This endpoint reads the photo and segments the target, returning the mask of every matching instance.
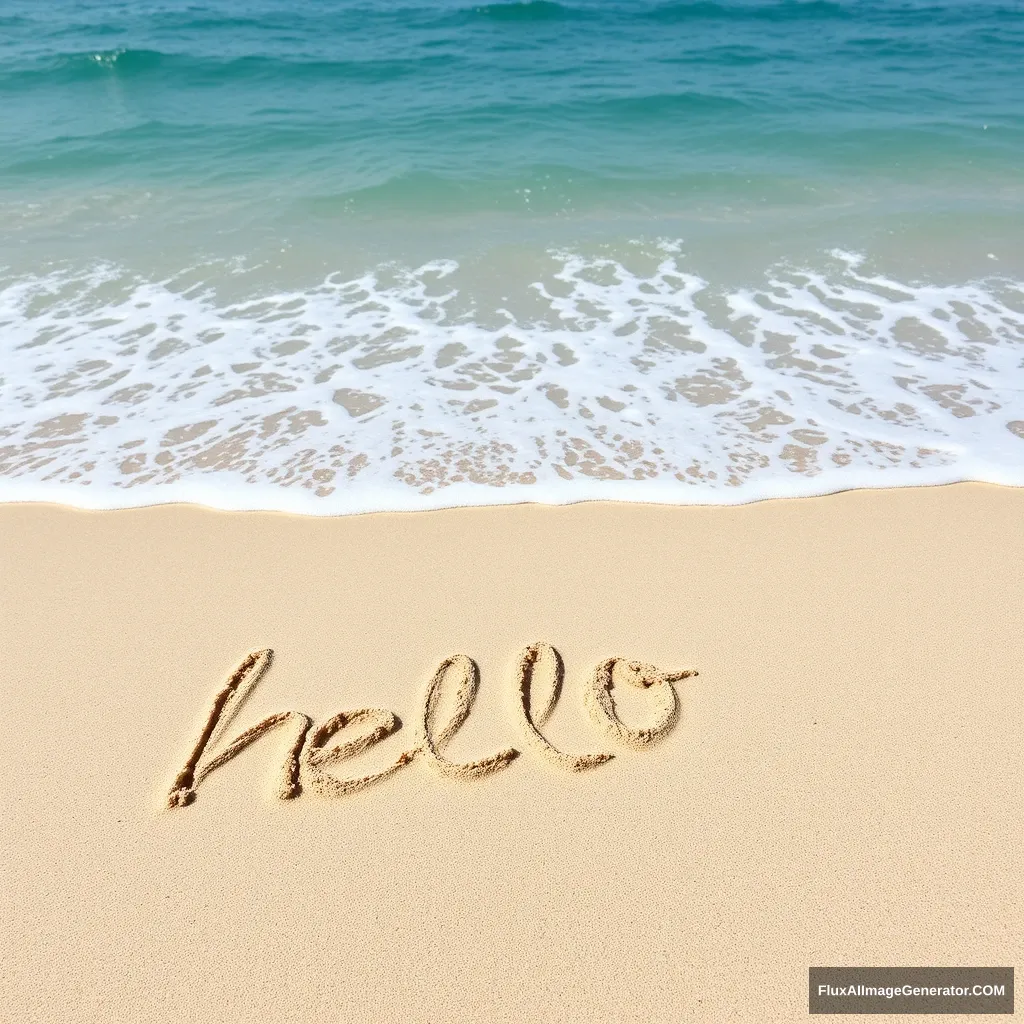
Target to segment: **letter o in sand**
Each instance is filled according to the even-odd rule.
[[[699,674],[692,668],[672,672],[661,670],[650,664],[618,658],[610,658],[600,663],[595,669],[584,695],[591,715],[609,736],[634,749],[644,749],[663,737],[672,729],[679,717],[679,701],[672,683]],[[656,718],[653,725],[639,729],[630,728],[618,717],[612,692],[616,674],[620,680],[633,686],[651,691],[656,707]]]

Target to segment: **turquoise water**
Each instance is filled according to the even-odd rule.
[[[211,3],[9,2],[0,19],[1,184],[5,189],[120,188],[227,189],[284,200],[296,216],[341,216],[348,212],[491,209],[561,213],[603,205],[642,210],[657,202],[677,208],[695,200],[808,201],[808,191],[921,184],[934,188],[969,182],[972,191],[1015,184],[1024,158],[1024,7],[1018,2],[883,0],[652,3],[647,0],[502,3]]]
[[[521,3],[133,2],[7,0],[0,8],[0,316],[8,370],[0,372],[0,479],[9,497],[57,487],[62,500],[127,501],[122,492],[299,507],[280,486],[323,498],[319,511],[403,505],[403,486],[426,502],[496,500],[492,488],[561,500],[624,480],[631,496],[720,501],[759,496],[895,480],[891,467],[927,478],[1014,478],[1021,460],[1021,283],[1024,278],[1024,4],[981,0],[535,1]],[[254,442],[253,422],[305,424]],[[166,431],[215,424],[179,447]],[[182,384],[209,377],[220,390]]]

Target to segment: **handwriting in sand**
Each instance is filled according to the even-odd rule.
[[[344,796],[378,783],[419,759],[445,776],[462,780],[481,777],[506,768],[520,752],[510,747],[473,762],[454,762],[443,751],[468,718],[480,684],[477,666],[468,656],[457,654],[442,661],[425,689],[413,744],[383,770],[356,777],[338,777],[337,766],[399,731],[399,718],[387,709],[365,708],[340,712],[317,726],[301,711],[284,711],[271,715],[227,741],[224,733],[270,665],[273,651],[266,649],[247,655],[217,693],[189,757],[176,776],[168,796],[168,807],[183,807],[194,801],[199,783],[254,742],[277,728],[289,737],[287,752],[276,776],[275,794],[282,799],[296,798],[305,789],[327,797]],[[699,674],[692,668],[666,672],[649,664],[612,657],[599,663],[584,685],[584,699],[592,717],[608,738],[635,749],[644,749],[667,735],[679,717],[679,700],[673,683]],[[553,764],[572,773],[586,770],[613,759],[612,752],[573,754],[555,748],[539,730],[558,702],[564,676],[563,662],[555,647],[539,642],[526,648],[518,660],[515,683],[515,714],[527,746]],[[617,714],[612,688],[623,683],[649,691],[654,708],[654,724],[638,729],[626,725]],[[530,701],[536,672],[546,670],[551,680],[544,703],[535,709]],[[444,721],[439,710],[446,687],[451,687],[452,709]]]

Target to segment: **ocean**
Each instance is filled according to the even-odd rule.
[[[714,505],[869,487],[975,480],[1024,486],[1024,3],[980,0],[531,0],[519,3],[430,2],[3,0],[0,24],[0,500],[49,500],[96,508],[174,502],[323,514],[593,498]]]

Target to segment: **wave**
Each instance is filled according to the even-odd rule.
[[[144,49],[115,48],[101,51],[65,54],[28,65],[0,71],[0,91],[34,88],[41,84],[70,85],[101,81],[141,82],[147,79],[186,82],[191,86],[239,82],[265,82],[269,84],[293,81],[342,80],[368,84],[397,80],[426,71],[446,71],[462,62],[459,57],[441,54],[429,54],[407,59],[326,60],[291,56],[249,55],[233,58],[218,57]]]
[[[154,50],[118,48],[95,52],[66,54],[57,58],[53,65],[54,70],[68,71],[72,74],[78,73],[82,75],[99,74],[113,70],[122,75],[140,74],[165,66],[174,60],[174,56]]]
[[[819,270],[775,266],[756,287],[718,289],[685,268],[678,243],[664,242],[616,259],[550,252],[554,269],[535,279],[503,280],[500,308],[461,292],[465,269],[448,260],[379,270],[297,291],[255,293],[247,300],[220,304],[212,292],[137,278],[116,266],[9,280],[0,287],[0,500],[51,500],[101,507],[176,501],[323,514],[518,501],[571,501],[594,497],[718,504],[857,487],[973,480],[1024,485],[1024,427],[1016,385],[1024,346],[1024,285],[996,279],[947,286],[906,281],[866,272],[859,257],[833,251]]]
[[[771,3],[730,3],[711,0],[676,0],[645,11],[641,16],[649,20],[665,24],[705,20],[790,22],[796,20],[828,20],[850,18],[854,13],[846,6],[833,0],[783,0]]]
[[[503,2],[474,7],[470,13],[473,17],[497,22],[512,23],[527,23],[574,20],[586,17],[586,11],[559,3],[554,0],[513,0],[513,2]]]

